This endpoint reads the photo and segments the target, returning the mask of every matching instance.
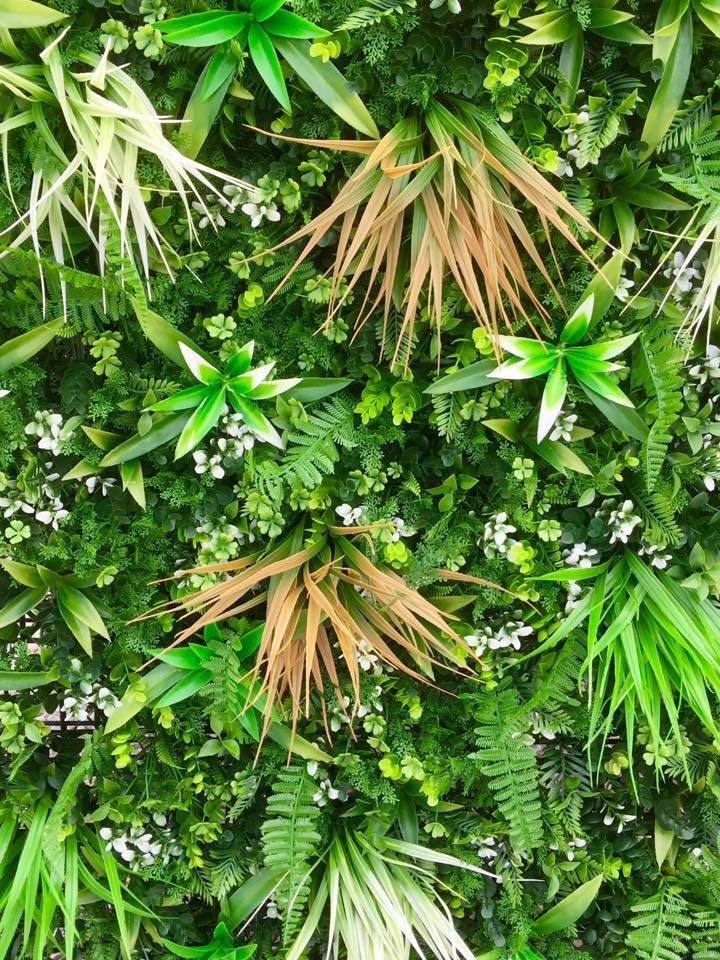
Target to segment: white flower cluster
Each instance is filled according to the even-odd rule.
[[[484,550],[486,557],[493,558],[499,555],[504,556],[508,550],[516,541],[510,538],[509,534],[515,533],[517,528],[508,523],[508,514],[504,511],[498,513],[487,521],[484,526],[483,542]],[[482,544],[478,540],[478,545]]]
[[[697,363],[689,367],[688,373],[691,378],[696,381],[697,386],[703,386],[707,383],[715,380],[720,379],[720,348],[713,344],[709,344],[707,348],[706,356]]]
[[[464,637],[467,644],[480,657],[488,650],[497,650],[509,648],[520,651],[523,639],[533,634],[533,628],[529,626],[522,620],[510,620],[498,627],[484,626],[475,632]]]
[[[568,861],[573,861],[575,858],[575,854],[576,850],[582,849],[587,846],[587,841],[582,838],[573,838],[568,841],[568,848],[566,855]],[[554,844],[549,844],[549,849],[556,851],[558,850],[558,844],[552,843]]]
[[[50,451],[55,457],[61,453],[61,442],[63,431],[63,415],[46,410],[36,412],[32,421],[25,426],[25,434],[37,437],[37,445],[41,449]]]
[[[693,260],[690,264],[686,264],[686,256],[681,251],[677,251],[663,272],[663,276],[671,280],[672,298],[678,303],[690,299],[700,282],[705,266],[700,260]]]
[[[220,436],[211,443],[212,448],[210,453],[202,449],[194,451],[192,455],[195,462],[195,472],[200,475],[208,472],[214,479],[223,479],[226,469],[243,457],[246,452],[253,448],[255,441],[255,436],[239,414],[225,413],[220,422],[220,426],[226,436]]]
[[[45,474],[37,486],[33,488],[27,485],[22,489],[22,496],[0,495],[0,507],[4,518],[9,518],[19,512],[33,517],[38,522],[57,530],[60,521],[69,515],[62,499],[56,492],[52,485],[54,481],[59,480],[60,474],[51,472]],[[44,463],[45,470],[52,470],[52,462]]]
[[[582,160],[580,152],[577,148],[580,135],[580,128],[586,124],[590,118],[589,104],[584,104],[578,113],[574,123],[566,131],[565,137],[569,149],[565,158],[559,157],[557,166],[555,170],[555,175],[563,177],[573,177],[575,172],[575,167],[580,168],[585,165]]]
[[[84,689],[82,697],[70,695],[65,697],[60,708],[68,720],[83,723],[89,721],[96,708],[107,717],[121,703],[115,695],[106,687],[95,684],[90,686],[90,690]],[[83,682],[81,689],[88,686]]]
[[[327,770],[319,765],[316,761],[310,761],[307,765],[307,771],[310,776],[319,781],[317,790],[313,796],[314,802],[320,807],[326,806],[331,801],[346,802],[349,797],[349,785],[345,784],[333,785]]]
[[[330,729],[334,732],[338,732],[344,726],[351,725],[353,718],[350,697],[345,694],[340,701],[331,708],[329,720]],[[366,703],[360,703],[354,715],[360,719],[372,713],[376,714],[384,712],[381,698],[382,690],[381,686],[376,686]]]
[[[364,515],[365,509],[362,505],[355,507],[348,503],[343,503],[334,509],[342,521],[343,526],[355,526],[364,524]]]
[[[610,508],[607,520],[607,527],[610,533],[609,543],[613,544],[620,542],[626,545],[637,526],[642,522],[641,517],[633,512],[634,506],[632,500],[626,499],[620,507],[615,507],[613,500],[604,500],[599,512],[603,512]]]
[[[561,412],[556,421],[555,425],[550,434],[550,439],[555,441],[559,440],[567,442],[572,441],[572,432],[576,425],[578,417],[574,412],[574,404],[568,404],[568,406]]]
[[[638,556],[645,556],[649,561],[651,566],[660,570],[666,569],[672,558],[672,554],[664,552],[664,548],[657,544],[647,540],[643,536],[638,552]]]
[[[167,829],[167,817],[159,812],[152,815],[153,824],[146,826],[136,826],[124,831],[105,826],[100,829],[100,836],[106,843],[105,850],[117,852],[123,861],[129,864],[147,866],[153,865],[158,859],[165,864],[173,857],[180,857],[183,851],[180,845]],[[164,835],[158,837],[153,835],[149,830],[159,828]]]
[[[571,567],[590,568],[599,558],[598,551],[594,548],[589,547],[582,541],[563,551],[562,556],[566,565]],[[568,593],[564,613],[568,613],[577,606],[583,591],[583,586],[578,581],[572,580],[567,582]]]

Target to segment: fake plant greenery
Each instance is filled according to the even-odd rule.
[[[720,6],[712,0],[256,0],[252,2],[5,0],[0,6],[0,847],[0,959],[395,960],[712,960],[720,956],[720,456],[718,307],[720,214]]]

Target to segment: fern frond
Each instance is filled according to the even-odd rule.
[[[401,14],[416,7],[416,0],[366,0],[368,1],[356,10],[338,26],[336,30],[347,30],[366,29],[381,22],[383,18],[397,14]]]
[[[481,725],[474,731],[479,750],[471,756],[480,764],[483,775],[487,777],[500,811],[508,823],[508,830],[513,849],[520,851],[529,851],[541,845],[543,835],[537,764],[532,738],[527,731],[527,717],[521,708],[514,690],[506,689],[481,697],[477,717]]]
[[[650,899],[630,907],[634,915],[629,922],[630,930],[627,936],[627,944],[641,960],[683,960],[686,954],[688,942],[691,936],[692,918],[690,909],[684,898],[674,892],[667,886],[663,886],[659,893]]]
[[[671,427],[677,419],[683,404],[682,388],[683,380],[679,373],[681,360],[674,346],[665,344],[659,348],[651,347],[643,338],[642,349],[657,403],[657,414],[642,449],[642,457],[646,490],[650,493],[655,489],[669,445],[672,441]]]
[[[309,892],[311,871],[320,839],[316,826],[321,811],[313,799],[316,786],[300,765],[292,765],[278,773],[267,804],[266,818],[262,828],[262,842],[266,866],[283,874],[276,891],[276,900],[282,915],[282,943],[287,944],[299,927]]]

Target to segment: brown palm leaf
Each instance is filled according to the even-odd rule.
[[[231,572],[235,575],[204,589],[158,607],[148,615],[164,611],[180,613],[182,619],[200,614],[176,636],[178,644],[203,628],[264,604],[266,620],[252,679],[260,678],[256,699],[264,698],[265,734],[273,710],[289,695],[294,730],[300,713],[309,714],[311,692],[318,692],[325,713],[325,676],[339,695],[340,684],[335,642],[352,685],[356,707],[360,696],[360,672],[357,653],[368,648],[389,666],[419,680],[433,682],[433,666],[448,660],[456,671],[466,672],[462,654],[474,656],[450,625],[455,616],[444,612],[410,586],[395,572],[377,567],[350,539],[351,535],[367,533],[368,527],[343,528],[329,527],[305,540],[302,524],[277,547],[239,560],[180,572],[182,576],[194,573]]]
[[[396,340],[394,358],[409,357],[417,313],[423,296],[440,334],[444,282],[450,273],[481,325],[495,337],[501,326],[511,327],[515,319],[531,323],[526,305],[542,317],[548,317],[527,276],[525,262],[530,262],[558,295],[548,268],[513,197],[518,197],[536,213],[553,258],[551,235],[553,230],[593,263],[565,220],[598,237],[592,226],[522,154],[498,123],[475,106],[453,99],[453,112],[436,103],[424,115],[424,125],[416,119],[404,119],[379,141],[324,141],[285,137],[292,142],[368,154],[327,209],[277,246],[307,240],[296,261],[273,295],[332,228],[338,231],[337,251],[330,271],[332,283],[326,323],[330,323],[363,276],[368,281],[357,319],[358,330],[381,303],[384,316],[384,340],[391,304],[405,302],[404,316]]]

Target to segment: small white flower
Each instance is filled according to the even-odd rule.
[[[485,553],[490,559],[498,553],[504,555],[513,542],[507,535],[516,532],[516,527],[507,523],[508,517],[507,512],[500,512],[486,522],[484,526],[484,535]]]
[[[641,517],[632,513],[634,506],[633,502],[629,499],[624,501],[621,507],[610,511],[608,519],[608,528],[610,531],[610,544],[618,542],[627,543],[634,530],[641,522]]]
[[[280,213],[275,203],[271,201],[264,203],[247,202],[242,205],[241,209],[251,220],[251,228],[257,228],[266,219],[271,222],[276,222],[280,220]]]
[[[222,454],[216,454],[209,456],[204,450],[195,450],[192,455],[195,462],[195,472],[200,475],[209,472],[212,477],[216,479],[222,479],[225,475],[225,471],[222,465]]]
[[[618,285],[615,291],[615,295],[618,300],[624,303],[628,301],[630,297],[631,291],[635,284],[632,280],[623,276],[619,280]]]
[[[108,493],[117,482],[115,478],[105,478],[98,476],[92,476],[85,479],[85,484],[89,492],[92,493],[98,488],[103,497],[107,496]]]
[[[578,419],[577,414],[572,412],[572,406],[568,406],[567,410],[560,413],[550,434],[550,440],[562,440],[568,442],[572,440],[572,434]]]
[[[599,555],[597,550],[593,548],[588,548],[584,542],[582,543],[574,544],[572,548],[564,550],[562,555],[565,563],[569,566],[573,567],[590,568],[597,559]]]
[[[362,506],[354,507],[347,503],[344,503],[337,507],[335,511],[342,520],[344,526],[352,526],[362,521],[364,510]]]
[[[648,557],[650,561],[651,566],[657,569],[665,569],[672,558],[672,554],[662,552],[663,548],[659,544],[652,543],[643,539],[638,550],[638,555]]]

